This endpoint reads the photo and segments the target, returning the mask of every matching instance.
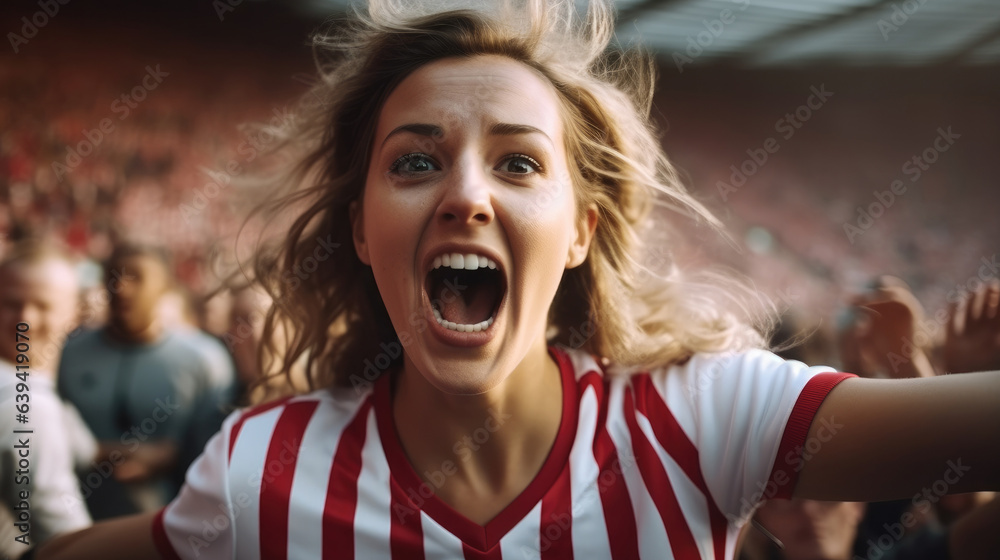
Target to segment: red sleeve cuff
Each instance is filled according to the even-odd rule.
[[[768,485],[776,490],[767,492],[772,499],[790,499],[805,461],[803,454],[807,449],[806,440],[813,420],[822,402],[833,388],[843,380],[858,376],[848,373],[840,373],[828,372],[817,374],[809,380],[796,401],[785,427],[773,465]]]
[[[152,522],[152,531],[154,543],[162,558],[166,560],[182,560],[176,552],[168,538],[166,532],[163,519],[166,507],[159,509]]]

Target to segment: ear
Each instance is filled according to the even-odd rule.
[[[578,219],[575,230],[575,236],[569,248],[567,259],[566,268],[573,268],[578,266],[584,262],[589,251],[589,247],[595,232],[598,219],[598,211],[595,203],[590,203],[587,208],[585,214]]]
[[[354,199],[349,206],[349,216],[351,224],[353,241],[357,255],[364,264],[370,266],[370,259],[364,233],[363,213],[358,201]]]

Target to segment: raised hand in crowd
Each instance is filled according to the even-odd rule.
[[[1000,369],[1000,282],[995,281],[982,286],[973,292],[966,294],[951,304],[943,350],[944,369],[949,373],[962,373]]]
[[[882,276],[877,280],[873,290],[852,300],[856,319],[840,334],[841,353],[844,369],[865,377],[884,377],[895,378],[930,377],[935,374],[928,356],[932,340],[918,329],[925,316],[923,307],[903,280],[890,276]]]

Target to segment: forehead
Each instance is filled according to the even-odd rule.
[[[4,287],[1,291],[16,292],[21,295],[30,292],[36,295],[42,294],[47,297],[55,293],[74,293],[78,288],[76,272],[71,264],[57,259],[45,259],[39,262],[11,264],[0,270],[0,286]]]
[[[494,55],[482,55],[469,58],[448,58],[428,63],[415,71],[402,81],[387,99],[379,119],[376,136],[379,141],[395,127],[406,123],[426,123],[440,125],[446,131],[496,122],[530,125],[540,129],[555,141],[562,131],[558,97],[554,88],[547,79],[529,66],[504,56]]]

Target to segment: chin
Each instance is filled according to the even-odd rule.
[[[430,384],[443,393],[457,395],[473,395],[485,393],[499,385],[507,376],[496,369],[487,365],[475,364],[464,364],[460,362],[447,365],[431,365],[425,369],[417,367],[419,371]]]

